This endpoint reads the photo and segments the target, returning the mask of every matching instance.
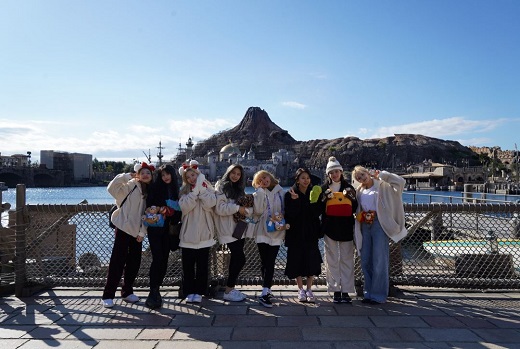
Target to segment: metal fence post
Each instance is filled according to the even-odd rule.
[[[26,188],[24,184],[17,184],[16,189],[16,212],[15,235],[15,295],[18,297],[22,297],[26,279],[25,260],[26,262],[26,230],[24,214],[26,202]]]

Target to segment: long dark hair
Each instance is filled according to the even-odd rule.
[[[150,206],[152,205],[161,206],[165,205],[165,200],[171,199],[174,200],[179,200],[179,186],[177,172],[171,165],[166,164],[159,167],[159,168],[154,174],[154,179],[150,188],[149,192],[149,196],[147,200],[147,205]],[[172,180],[170,184],[166,184],[162,179],[162,173],[165,172],[171,175]]]
[[[179,195],[179,185],[177,173],[173,166],[168,164],[165,164],[160,166],[158,170],[156,171],[157,173],[156,181],[159,186],[159,190],[163,188],[160,187],[162,186],[166,192],[167,191],[169,198],[171,198],[178,201]],[[167,184],[162,180],[162,173],[165,172],[171,175],[171,183]]]
[[[217,183],[216,187],[224,193],[226,197],[231,199],[236,200],[240,197],[245,195],[246,180],[243,166],[239,164],[231,164],[227,169],[224,175]],[[229,178],[230,174],[235,168],[239,168],[241,172],[240,178],[237,182],[233,183]]]

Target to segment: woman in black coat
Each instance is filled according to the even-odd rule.
[[[169,233],[169,227],[170,223],[178,223],[181,219],[181,212],[178,206],[179,190],[177,175],[177,171],[170,165],[162,165],[156,172],[156,176],[147,198],[147,207],[154,206],[161,207],[165,218],[164,226],[160,227],[148,226],[148,238],[152,255],[152,262],[150,266],[149,276],[150,280],[150,292],[145,303],[150,309],[159,308],[162,304],[162,298],[159,290],[164,280],[167,270],[170,249],[172,251],[179,249],[179,237],[171,237]],[[176,211],[173,207],[177,207]]]
[[[290,225],[290,229],[286,231],[285,242],[287,249],[287,260],[286,264],[285,275],[291,279],[295,279],[299,289],[298,298],[301,302],[314,302],[315,298],[311,290],[314,276],[320,275],[322,259],[318,244],[320,237],[320,222],[319,217],[321,213],[321,206],[319,202],[311,203],[310,197],[311,189],[311,174],[307,169],[299,168],[296,172],[295,183],[285,195],[284,199],[285,207],[285,216],[286,222]],[[306,277],[306,291],[303,287],[303,277]]]

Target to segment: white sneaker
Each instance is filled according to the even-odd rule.
[[[112,299],[103,299],[102,302],[104,307],[107,308],[112,308],[114,305],[114,303]]]
[[[194,294],[192,300],[193,303],[201,303],[202,299],[202,296],[198,294]]]
[[[185,299],[186,303],[193,303],[193,301],[195,294],[189,294]]]
[[[123,298],[123,300],[129,303],[135,303],[139,301],[139,297],[134,294],[131,294],[127,296],[128,297]]]
[[[300,289],[298,295],[298,300],[301,302],[306,302],[307,300],[307,295],[304,289]]]
[[[244,294],[237,290],[236,289],[232,289],[229,293],[224,293],[224,300],[237,302],[242,301],[247,297]]]
[[[306,291],[306,294],[307,302],[314,303],[315,301],[315,297],[312,291],[310,289]]]

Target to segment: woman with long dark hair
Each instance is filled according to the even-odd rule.
[[[312,185],[311,178],[311,174],[308,169],[303,168],[299,168],[296,172],[294,185],[287,191],[284,198],[285,208],[285,216],[286,222],[290,225],[290,229],[286,231],[285,240],[285,244],[287,248],[287,260],[285,274],[289,279],[295,279],[299,290],[298,297],[299,301],[304,302],[315,302],[315,297],[311,289],[314,277],[321,274],[321,267],[322,259],[318,244],[320,237],[320,225],[321,205],[317,200],[317,196],[311,199],[311,190]],[[303,282],[303,277],[306,277],[306,289],[304,289]]]
[[[142,242],[147,233],[147,229],[142,223],[142,216],[145,211],[146,200],[148,192],[148,186],[152,180],[152,174],[154,167],[143,162],[134,166],[134,172],[118,174],[108,185],[107,190],[116,201],[118,207],[111,216],[111,221],[115,227],[115,238],[108,269],[107,278],[102,297],[104,307],[109,308],[113,307],[115,294],[122,276],[123,280],[121,294],[124,301],[135,304],[140,298],[133,293],[133,285],[138,273],[141,261],[142,249]]]
[[[179,198],[179,192],[177,172],[171,165],[166,164],[161,166],[157,171],[147,199],[147,207],[155,206],[160,208],[160,213],[164,215],[164,226],[148,226],[148,239],[152,256],[152,261],[149,272],[150,284],[150,292],[145,303],[150,309],[159,308],[162,304],[162,298],[160,292],[167,270],[169,251],[178,249],[178,237],[171,238],[169,234],[169,227],[170,223],[178,223],[181,218],[181,213],[179,209],[174,210],[175,204]]]
[[[216,190],[217,202],[215,208],[215,221],[217,230],[217,234],[220,244],[226,244],[231,254],[225,292],[224,295],[224,300],[231,301],[242,301],[247,297],[235,288],[238,277],[246,261],[244,251],[245,237],[252,237],[253,232],[252,225],[248,223],[245,231],[236,230],[237,224],[234,219],[233,214],[238,212],[244,216],[249,216],[254,212],[264,212],[260,208],[248,208],[237,203],[238,199],[245,196],[246,179],[244,173],[244,168],[239,164],[232,164],[227,169],[224,175],[216,184]],[[259,201],[258,194],[255,198],[255,206]]]

